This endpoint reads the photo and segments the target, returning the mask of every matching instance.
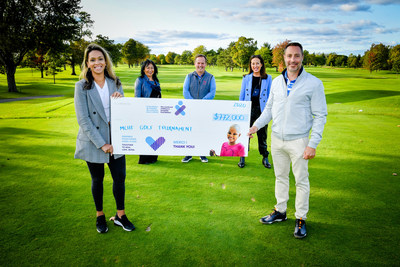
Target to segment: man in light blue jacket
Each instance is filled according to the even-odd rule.
[[[309,196],[310,188],[308,176],[308,160],[315,157],[317,146],[321,140],[327,114],[327,108],[323,84],[319,79],[305,71],[302,66],[303,56],[303,49],[300,43],[291,42],[285,47],[284,56],[285,63],[287,68],[278,77],[273,80],[271,91],[266,107],[261,115],[249,130],[250,137],[273,119],[271,139],[271,150],[274,163],[274,170],[276,178],[275,189],[275,195],[277,202],[272,213],[260,219],[260,223],[269,224],[286,220],[287,201],[289,200],[289,173],[291,164],[296,183],[296,192],[295,211],[296,223],[294,234],[295,238],[304,238],[307,234],[305,222],[309,208]]]

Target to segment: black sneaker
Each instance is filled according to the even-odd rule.
[[[201,162],[205,163],[209,162],[208,161],[207,157],[203,156],[200,156]]]
[[[131,231],[135,230],[135,226],[129,221],[126,215],[124,215],[120,218],[119,219],[118,214],[115,215],[114,223],[115,225],[120,226],[126,231]]]
[[[186,163],[190,161],[191,159],[192,161],[192,156],[185,156],[181,161],[181,162]]]
[[[287,212],[281,213],[275,209],[274,210],[271,214],[270,214],[260,219],[260,222],[264,224],[271,224],[275,222],[287,221],[285,220],[287,220],[286,213]]]
[[[105,215],[101,215],[97,217],[96,222],[96,227],[98,232],[100,233],[104,233],[108,232],[108,229],[106,221]]]
[[[300,218],[301,219],[296,219],[296,223],[294,233],[294,237],[299,239],[303,238],[307,236],[306,225],[305,220],[303,220]]]

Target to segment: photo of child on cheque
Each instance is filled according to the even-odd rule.
[[[224,142],[222,145],[221,150],[219,155],[215,154],[215,150],[210,150],[210,155],[213,156],[218,156],[239,157],[244,157],[245,155],[245,147],[240,143],[236,143],[237,139],[241,136],[240,130],[240,126],[238,124],[234,124],[229,127],[227,134],[227,136],[228,142]]]

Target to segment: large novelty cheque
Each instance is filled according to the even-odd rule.
[[[248,150],[248,138],[247,134],[250,122],[251,101],[199,100],[147,98],[111,98],[111,131],[112,143],[115,154],[148,155],[179,155],[204,156],[212,154],[218,155],[224,150],[239,146],[246,157]],[[237,133],[229,139],[228,132]],[[229,153],[221,153],[227,157]]]

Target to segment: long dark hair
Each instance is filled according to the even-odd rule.
[[[143,78],[147,75],[145,73],[145,69],[148,65],[152,64],[154,68],[154,71],[152,76],[153,80],[159,83],[159,81],[157,77],[158,71],[158,69],[156,65],[152,60],[148,59],[145,59],[147,60],[143,62],[141,68],[141,76],[139,77]]]
[[[88,67],[87,65],[89,53],[95,50],[100,51],[103,55],[105,59],[106,63],[106,67],[104,71],[104,75],[109,78],[115,81],[115,83],[118,88],[122,85],[120,80],[115,74],[112,68],[113,66],[111,58],[105,49],[99,45],[92,43],[90,44],[89,44],[85,50],[84,54],[84,58],[82,64],[82,70],[80,76],[81,79],[85,79],[86,81],[84,88],[84,89],[89,90],[92,88],[93,83],[94,79],[91,71]]]
[[[253,55],[250,57],[249,64],[249,73],[247,75],[253,73],[253,71],[251,67],[251,63],[252,59],[257,58],[261,61],[260,62],[262,65],[260,72],[261,79],[267,79],[268,77],[267,73],[266,72],[264,61],[261,55]],[[247,76],[246,75],[242,75],[245,76]]]

